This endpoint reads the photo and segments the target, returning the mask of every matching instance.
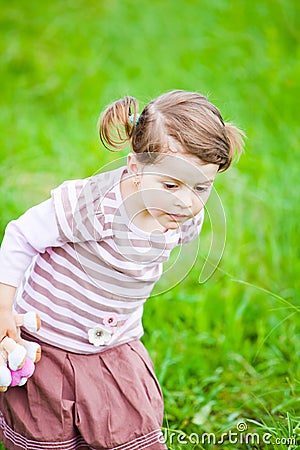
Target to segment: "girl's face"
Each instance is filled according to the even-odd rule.
[[[181,152],[168,153],[163,159],[156,163],[149,165],[142,165],[137,162],[135,156],[131,155],[128,160],[128,172],[134,175],[139,184],[137,189],[139,194],[139,214],[146,220],[153,219],[166,229],[175,229],[187,220],[199,213],[204,206],[209,196],[219,166],[215,164],[207,164],[202,162],[197,156]]]

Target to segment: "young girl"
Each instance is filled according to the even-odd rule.
[[[132,152],[128,155],[127,166],[82,180],[68,181],[52,191],[51,198],[31,209],[7,226],[0,253],[0,340],[6,335],[18,339],[12,314],[35,310],[42,318],[42,327],[38,334],[27,336],[30,340],[36,340],[42,345],[42,358],[33,376],[25,386],[10,388],[0,395],[0,438],[10,450],[57,449],[63,450],[82,449],[157,450],[166,448],[162,438],[163,403],[162,394],[149,356],[141,342],[143,305],[162,272],[162,263],[167,260],[174,247],[190,241],[199,234],[203,220],[203,208],[211,190],[215,176],[230,166],[235,150],[242,151],[242,131],[224,122],[218,110],[201,94],[177,90],[160,96],[149,103],[138,116],[137,100],[128,96],[108,106],[100,119],[100,139],[108,149],[119,150],[131,142]]]

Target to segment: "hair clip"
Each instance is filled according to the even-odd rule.
[[[134,124],[134,114],[131,114],[129,117],[129,122],[132,127]],[[138,114],[136,114],[135,125],[137,125],[140,115],[140,114],[136,113]]]

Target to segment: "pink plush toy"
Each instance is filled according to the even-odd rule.
[[[34,372],[35,368],[34,362],[28,357],[26,357],[24,364],[20,369],[14,370],[9,369],[11,374],[11,381],[10,386],[21,386],[25,384],[26,384],[28,378],[31,377]]]
[[[30,342],[20,338],[20,327],[23,326],[30,331],[35,332],[39,330],[41,324],[39,316],[33,312],[29,312],[23,315],[19,314],[14,317],[17,326],[19,330],[19,343],[17,343],[11,338],[6,336],[0,343],[0,392],[5,392],[9,386],[20,386],[24,385],[29,377],[33,374],[35,367],[34,363],[36,363],[40,360],[41,354],[41,350],[40,345],[34,342]]]

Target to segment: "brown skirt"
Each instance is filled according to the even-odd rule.
[[[82,449],[102,450],[106,449],[125,450],[159,450],[166,449],[162,436],[161,429],[163,417],[163,402],[161,390],[154,372],[151,360],[143,344],[137,340],[94,355],[81,355],[67,352],[42,343],[42,357],[34,373],[25,386],[9,388],[6,393],[0,393],[0,439],[9,450],[43,450],[71,450]]]

